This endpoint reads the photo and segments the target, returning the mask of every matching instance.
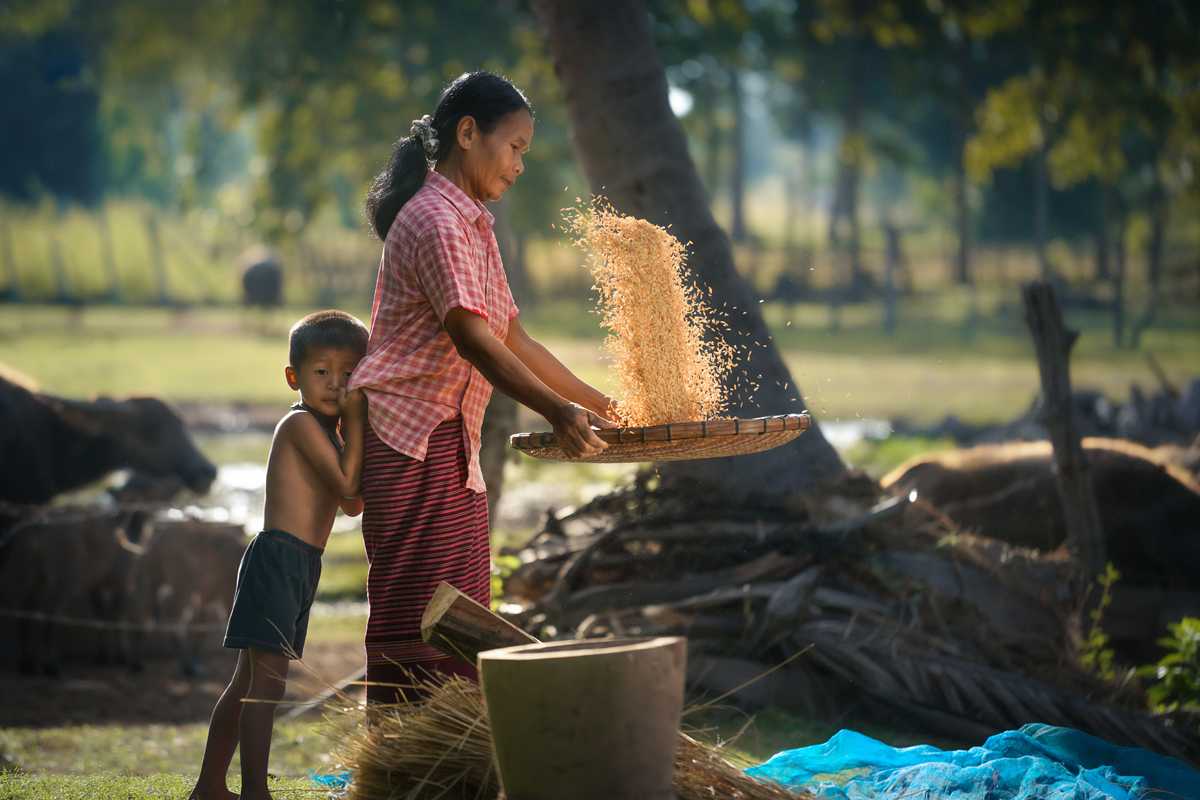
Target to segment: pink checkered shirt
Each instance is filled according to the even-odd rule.
[[[477,492],[487,491],[479,464],[480,431],[492,388],[486,378],[458,354],[442,324],[448,311],[458,306],[483,316],[495,337],[505,340],[511,320],[518,312],[508,285],[493,230],[494,215],[445,177],[432,170],[420,190],[401,208],[386,237],[376,283],[367,353],[353,373],[349,388],[363,387],[368,397],[368,421],[378,436],[397,452],[424,461],[429,435],[442,422],[462,414],[468,466],[467,488]]]

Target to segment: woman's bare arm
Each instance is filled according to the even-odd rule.
[[[549,387],[562,396],[576,402],[599,416],[609,419],[613,418],[611,398],[580,379],[564,365],[543,345],[531,337],[523,328],[517,316],[511,320],[505,344],[533,374]]]
[[[460,355],[474,365],[494,386],[543,416],[553,427],[559,441],[568,454],[574,456],[593,455],[608,447],[590,427],[613,427],[612,422],[561,395],[535,375],[504,343],[493,335],[483,317],[461,308],[453,308],[446,315],[444,326]]]

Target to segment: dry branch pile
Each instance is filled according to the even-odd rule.
[[[577,245],[586,252],[595,283],[602,323],[609,331],[605,344],[619,382],[617,415],[622,426],[642,426],[716,418],[727,406],[725,376],[735,365],[736,350],[715,333],[724,322],[705,302],[700,291],[689,279],[685,265],[686,247],[668,231],[644,220],[619,214],[600,200],[590,205],[569,211],[565,219]]]
[[[560,517],[550,513],[543,530],[515,551],[522,563],[507,580],[504,614],[539,638],[605,635],[688,635],[690,642],[689,677],[694,686],[722,692],[802,649],[806,655],[748,690],[764,700],[825,718],[852,707],[902,719],[959,741],[978,741],[994,732],[1035,721],[1080,728],[1118,743],[1135,744],[1195,761],[1200,757],[1200,737],[1141,711],[1144,701],[1135,687],[1107,685],[1080,669],[1074,643],[1080,640],[1064,601],[1066,564],[1057,558],[957,532],[943,517],[925,504],[882,496],[877,484],[863,476],[851,475],[804,498],[751,499],[739,504],[701,486],[652,489],[645,479]]]
[[[454,677],[443,684],[422,684],[427,700],[409,705],[373,708],[371,724],[358,726],[337,757],[354,770],[352,800],[375,800],[434,797],[494,799],[501,786],[493,765],[490,732],[478,684]],[[720,750],[681,733],[675,763],[674,789],[679,800],[799,800],[812,797],[808,793],[791,791],[774,784],[756,781],[723,757]]]

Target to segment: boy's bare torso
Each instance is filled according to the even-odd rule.
[[[318,548],[325,548],[341,499],[332,492],[298,446],[297,438],[303,436],[311,440],[317,436],[331,452],[336,452],[326,433],[314,416],[306,411],[294,410],[282,419],[275,429],[267,465],[264,528],[283,530]]]

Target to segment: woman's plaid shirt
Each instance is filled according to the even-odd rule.
[[[502,341],[507,335],[510,321],[518,312],[508,285],[493,229],[494,215],[445,177],[431,170],[422,188],[404,205],[394,221],[385,241],[375,288],[367,353],[353,373],[349,388],[363,387],[368,397],[368,420],[378,437],[398,452],[424,461],[429,435],[440,423],[461,414],[468,465],[467,487],[477,492],[487,491],[479,464],[480,435],[484,413],[492,392],[492,384],[458,353],[442,324],[448,311],[458,306],[486,318],[491,332]]]

